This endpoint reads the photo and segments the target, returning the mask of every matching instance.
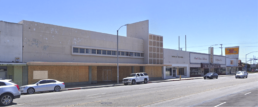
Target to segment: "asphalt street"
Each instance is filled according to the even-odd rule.
[[[77,90],[57,92],[51,92],[38,94],[28,95],[22,95],[20,99],[15,99],[13,106],[24,106],[28,107],[43,106],[61,106],[65,107],[82,106],[160,106],[185,106],[196,107],[200,106],[204,107],[208,106],[213,107],[234,106],[247,107],[258,107],[257,98],[258,100],[258,73],[249,75],[247,79],[237,79],[233,76],[220,77],[217,79],[204,80],[202,79],[189,80],[154,83],[144,84],[131,85],[115,87],[96,88],[88,89]]]

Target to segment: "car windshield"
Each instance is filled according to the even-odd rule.
[[[208,73],[205,75],[212,75],[214,73]]]
[[[136,74],[132,74],[128,77],[132,77],[136,76]]]
[[[240,71],[238,71],[237,74],[242,74],[242,72]]]

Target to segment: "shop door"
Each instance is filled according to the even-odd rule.
[[[102,75],[102,80],[105,81],[110,81],[111,77],[109,76],[111,72],[111,70],[103,70]]]
[[[6,79],[6,72],[4,71],[0,71],[0,80],[2,80]]]
[[[173,77],[176,77],[176,69],[173,69]]]
[[[204,75],[208,73],[209,73],[209,69],[204,69]]]

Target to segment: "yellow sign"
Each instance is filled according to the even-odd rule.
[[[236,47],[232,48],[225,48],[225,55],[230,55],[239,54],[239,47]]]

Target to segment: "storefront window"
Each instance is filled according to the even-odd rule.
[[[203,74],[201,70],[201,68],[192,68],[191,66],[190,70],[190,74],[191,78],[193,76],[202,76]]]
[[[225,75],[226,73],[226,68],[224,67],[220,68],[219,69],[219,73],[220,71],[219,75]]]
[[[172,76],[172,68],[166,68],[166,76]]]
[[[184,72],[184,68],[179,68],[179,75],[184,75],[185,73]]]

